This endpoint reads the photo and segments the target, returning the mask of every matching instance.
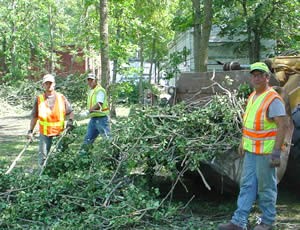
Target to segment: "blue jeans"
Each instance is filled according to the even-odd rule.
[[[42,134],[40,134],[39,139],[40,139],[39,146],[39,157],[38,161],[40,166],[42,166],[50,150],[52,143],[52,141],[53,137],[46,136]]]
[[[276,169],[269,166],[270,155],[257,155],[249,152],[245,152],[245,156],[243,164],[243,170],[240,183],[240,191],[237,202],[237,210],[235,211],[231,221],[234,224],[244,228],[247,226],[249,214],[252,206],[256,200],[258,200],[258,204],[262,212],[261,218],[262,222],[266,224],[271,225],[275,222],[276,210],[277,186]]]
[[[89,122],[88,126],[87,133],[84,139],[84,143],[82,144],[92,144],[96,138],[99,134],[103,136],[105,138],[109,138],[110,134],[110,131],[108,117],[106,116],[102,116],[104,117],[92,117]]]

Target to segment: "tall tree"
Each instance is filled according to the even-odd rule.
[[[108,30],[108,0],[100,0],[100,32],[101,56],[101,83],[103,87],[107,89],[109,84],[110,78],[110,72],[109,51]]]
[[[51,5],[48,6],[49,12],[48,18],[49,16],[49,29],[50,51],[50,58],[49,62],[50,62],[49,66],[51,74],[52,73],[54,73],[55,63],[54,42],[54,30],[53,17],[53,13],[52,11],[53,9]]]
[[[11,56],[11,69],[14,70],[17,68],[16,63],[16,16],[16,0],[12,0],[11,5],[11,12],[13,16],[12,15],[11,26],[11,50],[10,48]]]
[[[202,31],[201,30],[201,16],[200,1],[198,0],[192,0],[194,12],[194,22],[193,29],[194,27],[193,40],[194,59],[194,68],[195,72],[200,72],[200,55],[201,57],[200,43]]]
[[[204,13],[204,17],[202,25],[202,35],[200,41],[200,53],[201,51],[200,60],[200,72],[206,72],[207,70],[208,58],[208,54],[209,40],[212,26],[213,12],[212,0],[204,0],[204,9],[203,7]]]
[[[213,13],[212,0],[203,0],[203,14],[201,14],[201,12],[200,5],[201,5],[199,0],[192,0],[194,11],[194,40],[194,54],[195,72],[203,72],[207,71],[208,53],[208,46],[212,25]]]
[[[246,35],[246,39],[243,44],[248,50],[249,62],[252,63],[261,59],[261,50],[265,47],[262,47],[262,39],[269,39],[278,40],[282,45],[281,41],[291,40],[289,38],[294,41],[297,40],[297,35],[293,32],[295,27],[295,23],[293,22],[299,21],[299,13],[295,13],[299,10],[299,2],[295,0],[271,0],[261,1],[257,0],[253,1],[247,0],[232,0],[223,2],[225,6],[219,14],[218,19],[221,26],[222,34],[226,34],[232,36]],[[289,44],[285,47],[288,48]]]

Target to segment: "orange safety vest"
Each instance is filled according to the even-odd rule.
[[[56,92],[56,98],[54,106],[51,110],[47,103],[46,104],[46,99],[44,94],[39,95],[38,98],[38,109],[39,127],[40,133],[47,136],[56,136],[60,134],[64,129],[64,122],[66,114],[64,98],[62,94]]]
[[[268,119],[267,116],[268,107],[275,98],[279,98],[282,102],[283,101],[280,96],[274,89],[270,88],[264,92],[260,95],[253,102],[254,92],[249,96],[248,102],[245,113],[243,119],[243,146],[244,150],[257,154],[270,154],[272,151],[274,146],[277,133],[277,126],[275,122]]]

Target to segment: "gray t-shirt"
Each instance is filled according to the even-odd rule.
[[[55,94],[50,96],[46,97],[46,102],[50,108],[51,110],[54,106],[54,104],[56,100],[56,92]],[[36,96],[33,107],[31,114],[32,118],[37,118],[38,116],[38,99]],[[65,104],[66,115],[69,115],[73,110],[72,106],[70,104],[63,94],[63,97]]]
[[[285,116],[286,114],[286,112],[285,107],[283,103],[280,99],[276,98],[271,102],[270,106],[269,104],[268,113],[268,118],[272,120],[274,117]]]
[[[99,103],[103,104],[104,102],[105,95],[103,91],[99,91],[96,96],[96,102]],[[93,89],[89,91],[89,95],[92,95],[94,91],[94,89]]]

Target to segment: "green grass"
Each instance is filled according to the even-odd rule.
[[[11,164],[19,154],[24,148],[26,143],[27,143],[27,139],[23,138],[20,138],[16,139],[12,142],[13,141],[2,141],[1,144],[1,149],[0,160],[4,166],[4,167],[8,169]],[[23,153],[21,158],[20,158],[15,167],[32,168],[36,168],[37,164],[38,156],[38,141],[36,138],[26,149]]]

